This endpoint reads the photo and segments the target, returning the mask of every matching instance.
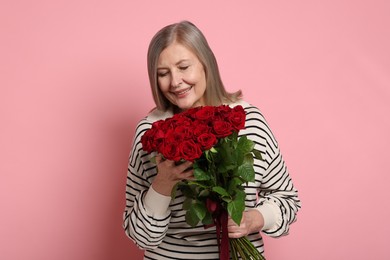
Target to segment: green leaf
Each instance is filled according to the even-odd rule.
[[[231,197],[224,197],[221,199],[227,203],[230,203],[232,201]]]
[[[237,145],[237,149],[234,152],[235,158],[237,165],[241,165],[243,163],[245,156],[247,156],[249,154],[252,156],[251,152],[254,146],[254,143],[245,136],[242,136],[239,140]]]
[[[192,227],[195,227],[199,222],[200,221],[196,214],[196,213],[192,212],[194,211],[188,210],[186,213],[185,217],[186,223]]]
[[[206,217],[207,210],[206,205],[205,207],[204,203],[196,202],[197,203],[193,204],[190,210],[194,212],[198,218],[200,220],[204,219],[205,215]]]
[[[234,222],[238,225],[240,224],[242,217],[243,212],[245,209],[245,192],[243,191],[237,191],[237,193],[235,197],[227,206],[228,213],[231,217]]]
[[[207,212],[205,217],[203,218],[202,223],[205,225],[209,225],[213,223],[214,221],[210,212]]]
[[[191,197],[191,198],[195,197],[195,193],[194,188],[195,186],[190,183],[186,181],[182,181],[178,183],[178,187],[182,192],[185,197]]]
[[[186,210],[190,209],[192,205],[193,199],[189,198],[186,198],[183,203],[182,207],[185,211]]]
[[[245,208],[245,200],[246,194],[244,190],[238,190],[235,195],[235,200],[240,201],[242,201],[244,209],[243,207],[243,211]]]
[[[253,155],[251,153],[247,153],[244,157],[243,164],[250,164],[252,167],[254,163]]]
[[[254,166],[248,163],[246,163],[241,165],[240,165],[237,170],[237,174],[246,182],[253,182],[255,178],[255,173],[253,167]]]
[[[200,187],[201,188],[207,189],[209,187],[201,182],[197,181],[188,181],[188,185],[191,185],[191,187],[194,193],[195,191],[196,193],[196,189]]]
[[[213,187],[212,190],[217,193],[221,195],[223,196],[221,197],[227,196],[225,197],[230,197],[230,195],[224,188],[220,186],[215,186],[217,187]]]
[[[229,214],[234,222],[238,225],[240,225],[241,219],[242,219],[243,211],[242,211],[238,209],[235,201],[231,201],[233,202],[228,203],[227,208]]]
[[[193,200],[187,211],[185,217],[187,224],[188,224],[193,227],[195,226],[206,217],[207,211],[208,213],[206,206],[204,205],[205,204],[198,201]]]
[[[235,163],[235,160],[232,156],[235,149],[229,144],[231,143],[223,142],[221,143],[221,147],[218,149],[220,158],[219,162],[218,167],[222,165],[226,167],[226,165],[230,165]]]
[[[210,191],[208,189],[204,189],[199,193],[198,197],[208,197],[210,195]]]
[[[253,153],[255,158],[261,160],[263,160],[262,156],[260,151],[254,149],[252,152]]]
[[[240,187],[243,183],[243,182],[240,178],[236,177],[233,177],[229,182],[227,186],[228,186],[228,190],[227,190],[229,194],[231,194],[238,188],[236,187]]]
[[[237,149],[243,154],[244,154],[248,153],[252,151],[254,147],[254,142],[250,140],[245,136],[243,136],[238,140]]]
[[[237,145],[238,137],[238,132],[234,131],[231,135],[226,138],[226,141],[230,143],[232,148],[236,149]]]
[[[213,153],[217,153],[217,150],[213,147],[208,150]]]
[[[207,150],[204,152],[206,160],[209,162],[211,162],[212,161],[211,150]]]
[[[210,179],[210,175],[206,172],[199,168],[194,168],[194,176],[197,181],[211,180]]]

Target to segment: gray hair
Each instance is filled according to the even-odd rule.
[[[159,87],[157,77],[157,63],[161,52],[171,44],[175,42],[181,44],[193,52],[202,64],[205,71],[206,79],[206,88],[204,98],[207,105],[220,105],[224,103],[229,103],[234,102],[241,98],[242,94],[241,90],[233,93],[230,93],[226,91],[221,79],[217,62],[215,56],[210,47],[204,35],[195,25],[188,21],[183,21],[181,22],[172,24],[165,27],[158,31],[152,39],[148,48],[147,61],[148,71],[150,84],[153,96],[157,109],[164,111],[170,108],[173,108],[173,104],[166,99]]]

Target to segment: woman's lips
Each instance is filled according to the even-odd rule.
[[[171,92],[177,96],[182,96],[189,92],[192,88],[192,86],[191,86],[187,88],[182,90]]]

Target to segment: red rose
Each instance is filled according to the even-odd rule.
[[[166,123],[165,122],[164,120],[159,120],[152,123],[152,129],[157,129],[161,128],[162,125]]]
[[[186,126],[190,126],[192,122],[192,120],[184,115],[185,114],[176,114],[170,119],[171,123],[173,129],[174,128],[181,125]]]
[[[212,121],[210,120],[214,117],[215,107],[211,106],[204,106],[206,107],[202,107],[202,109],[198,110],[195,114],[195,118],[199,120],[208,121]]]
[[[168,143],[176,144],[176,145],[184,140],[185,140],[185,135],[182,133],[178,132],[175,130],[169,129],[169,130],[166,134],[165,138],[165,142]]]
[[[167,119],[163,125],[162,123],[160,127],[159,127],[162,131],[167,132],[171,130],[174,130],[176,126],[177,123],[175,119],[171,118],[168,121]]]
[[[231,112],[232,108],[227,105],[222,105],[217,107],[216,108],[216,115],[218,115],[218,117],[222,118],[226,118],[229,113]]]
[[[179,151],[177,148],[177,144],[173,143],[166,143],[163,147],[162,154],[164,157],[165,158],[169,160],[178,161],[181,159]]]
[[[210,132],[210,127],[203,122],[195,121],[193,125],[194,129],[193,132],[194,136],[198,137],[199,136],[204,133],[206,133]]]
[[[190,161],[194,161],[194,160],[199,158],[202,154],[202,152],[199,145],[197,144],[192,140],[187,140],[180,143],[178,148],[182,158],[185,160]]]
[[[234,111],[229,115],[228,120],[232,125],[235,130],[238,131],[245,128],[245,117],[246,117],[245,113],[243,113]]]
[[[181,113],[182,115],[182,116],[192,119],[196,118],[195,113],[196,115],[196,112],[200,110],[203,107],[194,107],[196,108],[191,108]]]
[[[191,139],[193,136],[193,128],[190,126],[180,125],[179,127],[178,125],[174,131],[179,134],[183,136],[183,139]]]
[[[204,133],[199,136],[198,136],[197,140],[201,146],[202,150],[208,150],[214,146],[217,142],[217,140],[216,136],[210,133]]]
[[[225,121],[221,120],[218,120],[214,122],[213,127],[213,131],[215,134],[217,138],[223,138],[228,136],[233,133],[233,128],[230,122]]]
[[[156,143],[154,141],[155,129],[149,129],[149,130],[145,132],[143,136],[141,138],[141,142],[144,150],[149,153],[153,152],[153,151],[155,148],[154,144]]]
[[[209,198],[207,198],[206,201],[206,205],[207,209],[210,213],[214,213],[217,209],[218,208],[218,204],[214,201]]]
[[[165,140],[165,134],[163,130],[159,129],[157,129],[154,134],[154,142],[153,147],[159,152],[161,152],[163,149],[162,145],[163,147]]]
[[[152,124],[152,128],[145,132],[141,139],[144,151],[151,152],[156,151],[163,154],[167,158],[178,160],[179,154],[183,159],[192,161],[200,157],[203,151],[211,148],[218,142],[217,138],[224,138],[245,127],[245,112],[242,106],[237,106],[233,108],[226,105],[220,106],[208,106],[192,108],[164,120],[157,121]]]
[[[238,105],[234,107],[233,108],[232,110],[236,112],[244,113],[245,115],[245,111],[244,108],[240,105]]]

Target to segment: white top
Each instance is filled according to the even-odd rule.
[[[165,196],[156,192],[151,185],[156,173],[156,165],[152,163],[151,159],[155,154],[149,154],[142,150],[141,137],[146,130],[150,129],[153,122],[170,117],[174,114],[170,111],[164,112],[157,110],[152,110],[137,126],[129,161],[126,191],[126,205],[123,226],[128,237],[136,243],[138,247],[145,250],[144,259],[219,259],[215,226],[205,229],[201,223],[194,228],[185,223],[185,212],[182,208],[182,203],[185,198],[178,189],[174,200],[169,196]],[[247,209],[256,208],[262,213],[265,223],[261,232],[274,238],[288,233],[289,225],[296,220],[296,213],[300,207],[300,202],[274,136],[259,109],[243,101],[240,101],[230,106],[242,105],[246,112],[246,118],[245,129],[239,131],[239,136],[245,135],[255,143],[255,148],[262,153],[263,160],[254,160],[255,181],[245,186],[246,198],[245,204]],[[247,236],[262,254],[264,252],[262,236],[260,232],[256,232]]]

